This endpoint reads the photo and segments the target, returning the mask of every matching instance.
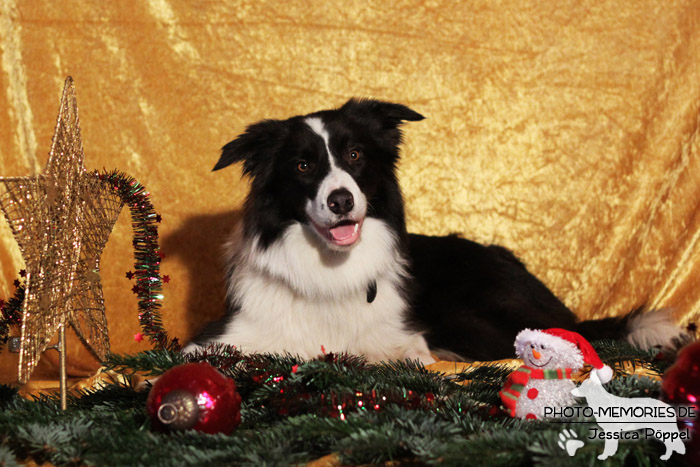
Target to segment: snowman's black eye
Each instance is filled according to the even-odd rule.
[[[541,349],[545,349],[547,347],[545,345],[541,345]]]

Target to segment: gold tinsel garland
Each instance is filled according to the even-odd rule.
[[[53,335],[70,324],[87,347],[99,358],[104,358],[110,350],[99,269],[100,255],[122,207],[121,200],[92,174],[87,172],[83,164],[84,156],[73,80],[69,76],[64,88],[52,145],[44,172],[36,176],[0,178],[0,183],[5,189],[0,198],[0,203],[26,263],[26,288],[23,306],[19,371],[19,382],[27,382],[42,352],[46,350]]]
[[[4,190],[0,195],[0,205],[22,252],[27,267],[25,285],[18,285],[15,297],[3,305],[0,321],[0,344],[6,343],[9,326],[21,324],[19,381],[25,383],[57,330],[62,334],[69,323],[89,349],[102,361],[109,353],[109,339],[99,272],[100,256],[124,203],[130,208],[134,233],[135,264],[137,284],[133,290],[139,297],[139,319],[145,333],[157,348],[179,349],[177,340],[170,340],[162,327],[159,310],[162,299],[162,283],[159,272],[161,258],[158,246],[158,230],[156,225],[160,220],[148,198],[149,194],[139,182],[117,171],[107,173],[87,172],[83,164],[84,157],[74,83],[69,76],[65,83],[52,145],[45,171],[37,176],[0,178]]]

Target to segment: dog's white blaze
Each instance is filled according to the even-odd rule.
[[[240,241],[240,233],[229,245],[231,259],[237,264],[227,290],[240,309],[217,340],[235,345],[244,352],[292,352],[306,358],[313,358],[321,354],[321,345],[328,352],[345,352],[364,355],[371,361],[408,358],[418,359],[427,364],[433,362],[426,341],[420,333],[407,329],[404,323],[408,306],[400,290],[406,266],[396,247],[396,238],[381,220],[370,218],[365,221],[366,236],[364,241],[345,253],[327,249],[307,225],[295,224],[290,226],[281,238],[264,251],[259,248],[257,238]],[[367,303],[367,287],[371,280],[377,281],[377,294],[373,303]]]
[[[329,145],[330,136],[321,119],[317,117],[309,117],[304,120],[312,130],[323,139],[325,146],[330,167],[329,172],[321,183],[314,199],[307,202],[306,211],[313,221],[322,226],[329,227],[336,222],[336,216],[328,209],[327,202],[329,196],[335,189],[346,188],[354,197],[354,208],[348,215],[355,220],[360,220],[366,215],[367,203],[366,198],[353,178],[349,173],[338,167],[331,152]]]
[[[305,119],[306,124],[317,134],[322,138],[325,144],[327,152],[331,161],[331,166],[335,165],[330,155],[329,142],[330,137],[324,125],[322,120],[318,117],[309,117]]]

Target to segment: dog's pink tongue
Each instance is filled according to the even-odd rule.
[[[331,228],[330,233],[333,239],[334,243],[341,245],[349,245],[355,242],[359,236],[359,224],[351,224],[349,225],[343,225]]]

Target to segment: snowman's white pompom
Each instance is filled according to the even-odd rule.
[[[609,382],[612,378],[613,374],[613,371],[611,367],[605,364],[602,368],[596,369],[591,370],[594,371],[602,384]]]

